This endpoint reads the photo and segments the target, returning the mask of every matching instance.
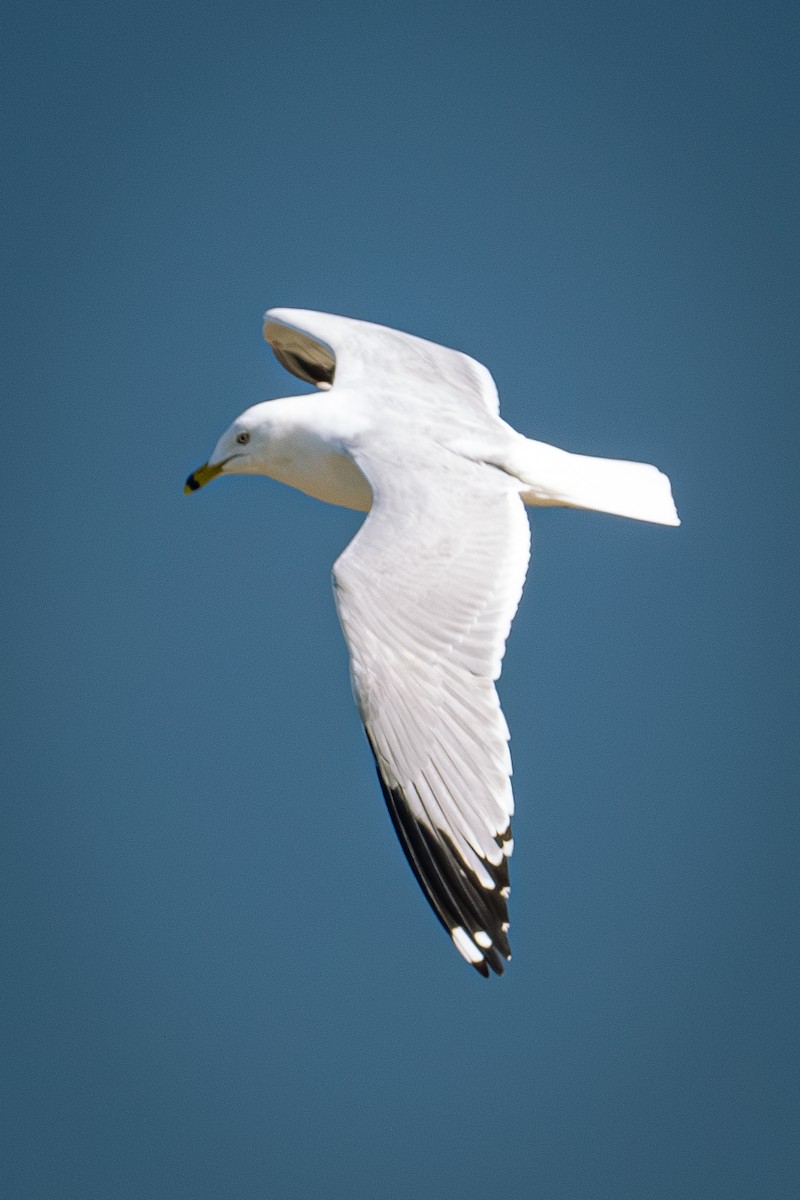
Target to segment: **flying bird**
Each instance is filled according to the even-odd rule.
[[[329,503],[369,514],[332,569],[335,604],[349,649],[352,686],[393,825],[419,885],[460,954],[482,975],[501,974],[510,956],[508,906],[513,802],[508,730],[494,686],[528,567],[531,540],[525,505],[565,505],[674,526],[679,524],[668,478],[652,465],[572,454],[519,434],[500,418],[497,390],[486,367],[462,353],[387,327],[331,314],[277,307],[264,315],[264,336],[283,367],[319,391],[260,403],[242,412],[219,440],[208,462],[187,478],[187,494],[223,474],[264,474]]]

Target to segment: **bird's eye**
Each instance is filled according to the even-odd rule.
[[[250,438],[250,433],[247,431],[243,431],[238,434],[236,439],[237,443],[241,445],[245,445],[249,442]]]

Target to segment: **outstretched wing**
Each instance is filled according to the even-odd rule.
[[[401,390],[408,405],[430,412],[433,393],[438,416],[445,420],[449,409],[460,413],[471,410],[485,419],[487,412],[496,416],[499,406],[497,391],[489,371],[482,364],[462,353],[396,330],[350,318],[306,310],[276,308],[268,311],[264,318],[264,336],[282,365],[296,376],[323,389],[336,385],[353,386],[373,385],[383,390]],[[418,390],[408,387],[413,382]]]
[[[371,445],[369,454],[353,453],[373,492],[373,507],[363,526],[333,567],[336,607],[350,650],[353,687],[395,829],[421,887],[461,954],[482,974],[503,973],[503,958],[509,958],[507,901],[513,803],[508,733],[495,689],[509,628],[518,604],[529,558],[530,533],[522,502],[510,478],[492,468],[472,463],[430,442],[399,445],[394,438],[384,454]]]

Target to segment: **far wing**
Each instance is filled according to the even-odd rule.
[[[497,391],[488,369],[465,354],[390,328],[345,317],[305,310],[274,308],[264,315],[264,336],[281,364],[298,377],[325,389],[335,385],[354,386],[371,385],[378,389],[402,394],[406,402],[428,408],[432,395],[440,416],[452,409],[457,412],[471,409],[484,418],[487,412],[496,416],[499,406]]]
[[[271,313],[266,313],[263,330],[264,336],[281,365],[294,375],[327,391],[333,384],[336,360],[332,349],[321,341],[300,330],[271,318]]]
[[[333,567],[336,606],[350,650],[353,687],[395,829],[420,885],[460,953],[483,975],[503,972],[503,958],[511,957],[507,934],[508,860],[512,847],[510,821],[513,810],[508,732],[494,686],[527,569],[530,537],[523,505],[509,478],[492,468],[471,463],[434,445],[417,443],[379,455],[354,454],[374,493],[373,508],[361,529]]]

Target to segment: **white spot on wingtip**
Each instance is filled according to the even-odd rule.
[[[475,859],[475,865],[472,869],[478,881],[485,890],[494,890],[495,886],[495,882],[485,869],[479,860]]]
[[[474,940],[478,946],[484,949],[490,948],[492,944],[492,940],[486,932],[482,930],[478,930],[473,934]]]
[[[455,946],[462,955],[469,963],[474,964],[484,961],[484,956],[462,926],[458,926],[451,930],[451,936]]]
[[[514,848],[514,842],[513,838],[510,838],[502,844],[503,853],[507,858],[511,856]]]

